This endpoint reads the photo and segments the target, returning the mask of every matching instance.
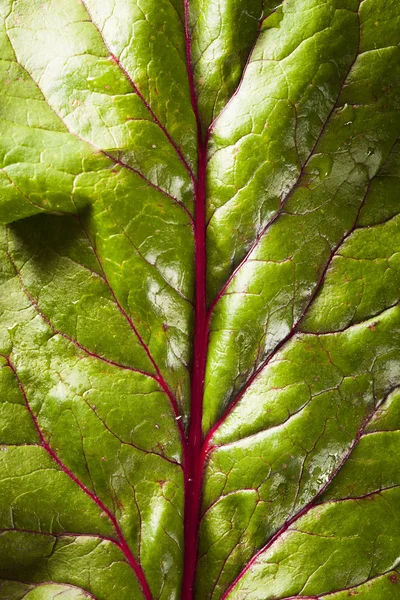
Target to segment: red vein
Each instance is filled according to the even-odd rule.
[[[89,17],[92,24],[97,30],[104,45],[109,53],[111,58],[119,68],[131,86],[136,95],[138,96],[152,117],[156,125],[161,129],[171,145],[174,149],[185,168],[188,172],[192,181],[193,185],[195,185],[195,178],[192,170],[181,150],[172,137],[166,128],[161,122],[154,112],[150,105],[144,97],[128,72],[122,64],[117,56],[113,53],[108,45],[100,28],[95,22],[87,6],[86,0],[80,0]]]
[[[369,415],[364,420],[348,450],[336,468],[325,483],[316,494],[312,500],[292,517],[286,521],[283,525],[275,534],[250,560],[231,584],[225,591],[221,597],[221,600],[225,600],[240,581],[260,556],[266,552],[275,542],[281,538],[283,534],[289,530],[291,526],[308,513],[311,509],[316,507],[316,500],[323,494],[339,472],[348,459],[363,435],[365,429],[375,415],[378,410],[393,391],[392,388],[381,402],[377,403]]]
[[[211,441],[212,437],[219,428],[226,420],[258,376],[282,348],[285,345],[299,332],[299,326],[317,297],[323,285],[328,270],[339,249],[355,230],[358,222],[359,216],[367,198],[371,183],[373,179],[371,179],[367,186],[362,200],[360,204],[354,221],[352,226],[340,240],[332,250],[328,259],[315,286],[314,290],[310,298],[300,316],[287,334],[254,372],[225,412],[215,425],[210,429],[204,442],[207,449],[206,454],[212,450]]]
[[[342,592],[354,590],[366,584],[374,581],[384,577],[390,573],[394,573],[394,574],[398,575],[397,570],[392,568],[379,574],[373,577],[367,579],[355,585],[350,586],[346,587],[330,592],[323,593],[316,596],[312,596],[311,598],[308,597],[304,600],[318,600],[321,598],[325,598],[328,596],[340,593]],[[296,600],[295,598],[289,599],[286,600]],[[351,596],[351,594],[348,595]]]
[[[340,503],[346,501],[352,501],[357,502],[366,499],[373,498],[385,492],[400,488],[400,483],[392,485],[373,490],[373,491],[362,494],[358,496],[346,496],[342,498],[334,498],[327,500],[323,502],[316,502],[316,506],[327,504],[335,504]],[[363,433],[363,437],[365,437],[366,433]],[[382,433],[381,431],[376,433]]]
[[[184,433],[183,426],[180,420],[182,416],[176,399],[173,394],[163,376],[155,360],[152,355],[148,346],[140,334],[132,319],[122,306],[117,297],[108,279],[96,247],[84,227],[79,215],[74,215],[80,224],[83,232],[87,238],[90,245],[94,253],[100,268],[103,274],[103,278],[115,302],[117,307],[128,323],[153,366],[156,373],[156,380],[169,398],[176,420],[177,426],[179,430],[182,441],[184,444]]]
[[[45,209],[41,206],[32,201],[27,195],[23,193],[23,192],[13,179],[11,178],[5,168],[0,168],[0,170],[9,181],[14,188],[27,200],[27,202],[40,211],[44,211]]]
[[[202,131],[197,98],[194,80],[193,70],[191,60],[191,41],[190,18],[190,13],[189,0],[184,0],[184,27],[185,39],[186,59],[187,71],[189,83],[191,101],[193,112],[195,116],[197,126],[198,146],[198,152],[203,145],[201,142],[202,136],[201,131]]]
[[[195,312],[193,358],[191,389],[191,413],[184,459],[185,492],[184,539],[185,544],[184,567],[182,586],[182,599],[187,600],[193,598],[197,558],[199,518],[202,478],[202,430],[201,425],[204,382],[208,336],[206,301],[206,225],[205,221],[206,181],[208,135],[203,139],[191,61],[191,36],[189,20],[189,0],[184,0],[185,26],[185,39],[187,70],[193,111],[196,119],[197,127],[198,167],[198,179],[195,188],[195,228],[194,232],[195,246]]]
[[[193,216],[185,205],[184,203],[150,180],[142,173],[137,169],[131,166],[127,163],[115,157],[111,154],[104,150],[99,149],[90,142],[84,139],[79,137],[75,132],[69,130],[69,132],[80,140],[91,145],[94,149],[98,151],[109,159],[123,168],[128,170],[134,173],[138,176],[143,180],[151,187],[165,196],[171,200],[181,208],[185,211],[189,218],[192,226],[193,226]],[[60,115],[56,115],[60,118],[61,119]]]
[[[118,58],[114,54],[110,52],[110,56],[115,63],[120,69],[123,73],[131,85],[137,95],[145,106],[157,125],[163,132],[167,138],[169,142],[175,150],[180,160],[188,172],[194,187],[196,184],[196,180],[193,172],[191,168],[180,149],[172,138],[165,126],[163,125],[155,114],[150,105],[143,96],[127,71],[123,66]]]
[[[21,287],[31,304],[39,315],[52,330],[55,334],[60,335],[89,356],[100,360],[110,365],[123,370],[127,370],[144,375],[158,382],[157,377],[153,374],[112,360],[91,351],[84,346],[74,338],[56,328],[50,320],[41,310],[37,302],[26,287],[21,274],[9,250],[8,237],[8,229],[6,226],[6,253],[15,271],[20,283]]]
[[[58,465],[65,474],[94,502],[108,518],[111,522],[118,538],[116,543],[125,556],[129,564],[135,573],[140,584],[146,600],[152,600],[152,595],[143,570],[139,563],[136,560],[123,534],[119,524],[115,516],[105,505],[96,494],[92,491],[75,476],[61,460],[56,453],[47,442],[43,434],[36,417],[29,403],[26,391],[21,381],[14,365],[8,356],[1,355],[7,363],[15,377],[24,399],[26,407],[31,417],[39,438],[41,445],[49,455]]]
[[[123,445],[127,445],[144,454],[156,456],[161,459],[166,461],[173,465],[177,466],[182,469],[183,468],[181,464],[165,455],[154,451],[155,450],[148,450],[137,445],[130,441],[126,441],[116,434],[99,415],[95,407],[88,402],[86,400],[85,402],[89,409],[93,412],[96,417],[102,424],[107,431]]]
[[[282,600],[317,600],[338,594],[348,591],[355,590],[371,582],[373,582],[391,573],[398,575],[398,571],[392,568],[373,577],[367,579],[357,584],[332,591],[323,593],[317,595],[309,596],[292,596],[283,598]],[[350,597],[353,594],[349,594]]]
[[[116,298],[115,294],[105,275],[104,270],[96,251],[87,233],[83,227],[80,218],[76,215],[72,215],[78,220],[93,250],[103,274],[103,276],[99,275],[105,283],[113,297],[119,309],[136,335],[139,342],[146,352],[156,372],[156,375],[150,373],[127,365],[122,364],[102,356],[89,350],[72,337],[57,329],[47,317],[41,311],[39,306],[26,287],[21,274],[9,250],[8,243],[8,229],[6,226],[6,252],[20,282],[22,289],[32,305],[40,316],[55,333],[63,337],[89,356],[100,360],[119,369],[126,370],[137,373],[150,378],[157,382],[167,396],[171,404],[181,439],[184,441],[184,435],[183,426],[180,421],[181,417],[180,411],[176,400],[164,379],[147,346],[138,333],[131,318],[127,314]]]
[[[262,13],[258,23],[255,39],[251,48],[248,55],[247,60],[243,68],[241,76],[238,85],[226,104],[217,116],[213,120],[209,127],[209,133],[212,132],[217,122],[221,116],[227,109],[239,92],[242,86],[246,73],[251,62],[251,59],[262,31],[262,26],[265,19],[264,14],[264,3],[263,1]],[[281,5],[279,5],[273,12],[277,11]]]
[[[127,170],[131,171],[142,179],[145,183],[171,200],[183,209],[187,214],[190,219],[191,223],[193,223],[193,218],[190,212],[185,205],[185,204],[173,196],[168,192],[151,181],[142,173],[137,169],[133,167],[104,150],[96,146],[90,141],[82,137],[76,132],[70,129],[65,122],[61,114],[56,111],[54,107],[50,105],[41,88],[38,83],[24,66],[16,60],[13,60],[28,76],[40,93],[44,101],[49,108],[57,117],[62,123],[70,135],[71,135],[83,143],[87,144],[96,151],[103,155],[116,164]],[[21,192],[22,195],[34,206],[43,211],[43,207],[38,206]],[[5,31],[6,35],[11,47],[14,49],[9,36],[8,31]]]
[[[246,263],[253,252],[259,244],[261,240],[269,229],[282,213],[287,203],[299,185],[309,162],[313,156],[323,136],[334,113],[338,107],[338,102],[349,75],[355,64],[359,54],[360,40],[356,54],[347,71],[339,87],[339,91],[332,107],[311,149],[300,170],[297,178],[287,194],[282,199],[279,208],[276,213],[266,224],[257,236],[246,255],[232,273],[211,304],[210,309],[211,314],[215,307],[226,291],[233,279]]]
[[[156,262],[151,262],[141,251],[136,245],[133,240],[127,232],[123,225],[119,223],[116,219],[114,215],[110,215],[116,225],[129,243],[135,250],[140,258],[148,265],[155,270],[158,275],[168,287],[186,302],[193,306],[193,302],[183,294],[183,292],[173,286],[171,282],[169,282],[157,266]],[[191,225],[194,233],[194,222],[191,218]],[[76,216],[75,214],[72,216]]]
[[[84,593],[86,597],[90,598],[94,600],[98,599],[91,593],[85,589],[79,586],[76,586],[72,584],[63,583],[51,581],[45,581],[38,583],[31,584],[33,582],[27,583],[23,582],[18,579],[19,583],[30,586],[30,589],[26,591],[27,592],[19,599],[22,600],[34,589],[39,588],[43,586],[52,586],[52,585],[61,587],[65,587],[80,591]],[[61,591],[59,595],[58,593],[54,598],[61,595]]]
[[[66,531],[62,532],[53,532],[34,530],[22,528],[9,527],[11,528],[0,528],[0,534],[9,532],[24,533],[28,534],[41,535],[58,538],[59,537],[86,537],[99,539],[99,540],[112,543],[118,547],[118,541],[111,537],[106,536],[101,534],[87,533],[78,533]],[[8,445],[8,447],[15,447],[15,443],[11,445]],[[42,447],[40,444],[34,444],[38,447]]]

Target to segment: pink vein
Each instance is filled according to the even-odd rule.
[[[132,88],[152,117],[156,125],[161,129],[176,152],[181,162],[189,174],[193,185],[195,185],[195,178],[192,170],[181,150],[168,131],[155,114],[150,105],[139,90],[137,86],[128,72],[117,57],[113,53],[106,42],[103,34],[99,27],[95,22],[89,10],[85,0],[80,0],[85,9],[93,25],[98,32],[104,45],[109,53],[112,59],[121,71],[130,84]]]
[[[310,502],[292,517],[286,521],[280,529],[276,533],[251,559],[242,570],[233,582],[221,596],[221,600],[225,600],[243,577],[248,572],[259,557],[263,554],[296,522],[305,515],[313,508],[315,508],[315,502],[324,492],[332,482],[336,476],[348,459],[356,446],[359,442],[367,426],[373,418],[378,410],[396,387],[390,390],[390,391],[382,401],[377,404],[368,417],[364,420],[347,452],[329,478]]]
[[[41,445],[49,455],[59,466],[64,473],[100,508],[103,513],[107,515],[113,526],[118,538],[116,543],[125,556],[132,569],[133,569],[142,588],[146,600],[152,600],[152,595],[143,570],[136,560],[124,536],[116,518],[95,493],[88,488],[68,469],[55,452],[49,445],[44,437],[35,415],[29,403],[25,389],[19,377],[14,365],[8,356],[1,355],[7,363],[14,375],[25,401],[26,407],[31,417],[40,440]]]

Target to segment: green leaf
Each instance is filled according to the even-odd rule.
[[[395,0],[237,0],[0,0],[0,528],[0,600],[302,600],[329,599],[396,600],[400,595],[400,275],[400,7]]]

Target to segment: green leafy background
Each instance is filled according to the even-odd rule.
[[[206,148],[207,293],[209,331],[202,418],[205,452],[195,593],[196,600],[346,599],[393,600],[400,598],[400,141],[400,6],[397,0],[285,0],[278,6],[271,0],[0,0],[0,282],[0,599],[5,600],[157,600],[179,599],[184,567],[184,450],[190,416],[195,293],[195,197],[198,192],[198,150]]]

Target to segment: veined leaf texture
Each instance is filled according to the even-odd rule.
[[[0,0],[0,507],[0,600],[347,600],[400,600],[400,3],[394,0],[243,0]]]

